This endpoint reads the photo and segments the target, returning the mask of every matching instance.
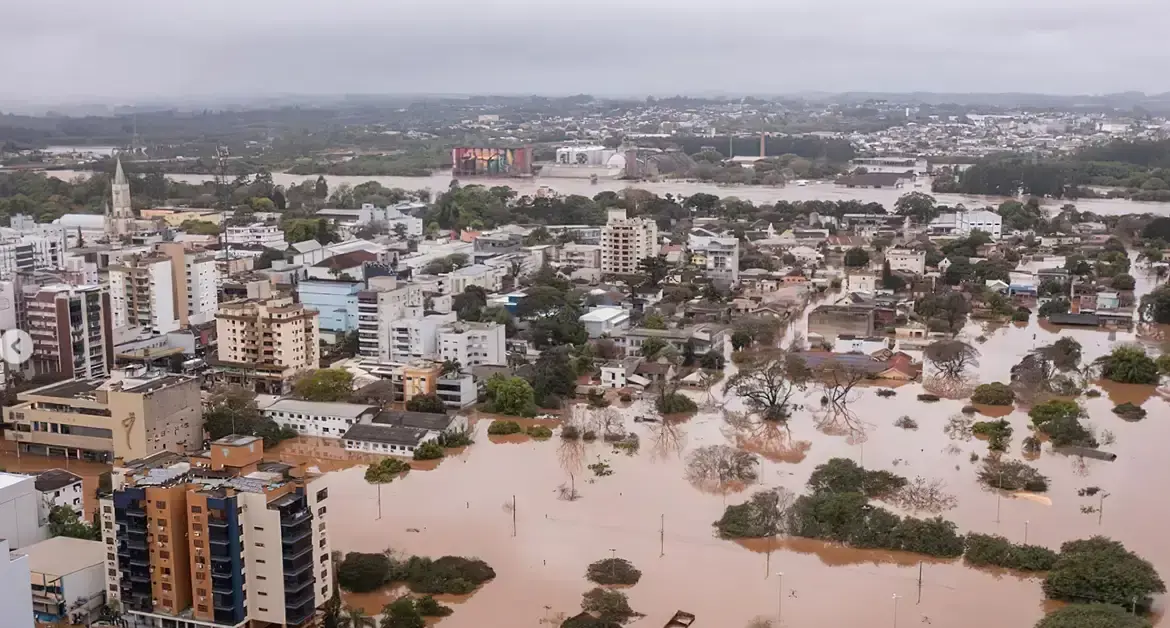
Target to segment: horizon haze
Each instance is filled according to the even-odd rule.
[[[117,0],[94,4],[44,0],[7,7],[7,54],[0,58],[0,103],[48,104],[172,102],[193,99],[242,99],[353,94],[543,94],[648,95],[781,94],[859,92],[1027,93],[1069,95],[1170,91],[1170,80],[1159,70],[1169,56],[1159,44],[1170,6],[1153,0],[1044,0],[1025,6],[1003,0],[973,5],[957,0],[891,0],[880,5],[856,1],[728,0],[716,6],[695,0],[597,0],[565,6],[521,0],[475,3],[464,0],[346,0],[325,4],[303,0],[206,1],[196,4]]]

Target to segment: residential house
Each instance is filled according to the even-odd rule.
[[[600,338],[604,336],[610,336],[622,333],[628,328],[630,316],[628,311],[621,307],[604,306],[597,307],[582,315],[579,319],[586,329],[590,338]]]

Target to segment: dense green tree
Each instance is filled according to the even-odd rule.
[[[282,440],[296,436],[295,430],[280,427],[273,421],[264,417],[257,405],[255,393],[238,386],[220,386],[213,390],[203,412],[204,428],[212,440],[235,434],[262,437],[266,448],[273,447]]]
[[[1074,401],[1059,399],[1053,399],[1036,405],[1029,412],[1033,425],[1040,431],[1049,436],[1054,446],[1079,446],[1096,447],[1097,443],[1091,432],[1079,422],[1086,415],[1084,409]]]
[[[1046,302],[1039,307],[1038,314],[1043,317],[1047,317],[1056,314],[1063,314],[1068,312],[1071,306],[1068,300],[1062,298],[1058,298]]]
[[[818,493],[832,492],[837,493],[860,493],[871,498],[886,496],[906,485],[906,478],[884,471],[866,470],[848,458],[833,458],[826,462],[817,466],[811,474],[807,485],[811,492]]]
[[[97,526],[87,524],[81,520],[79,513],[69,506],[57,505],[51,508],[48,517],[49,536],[54,537],[60,536],[93,541],[99,541],[102,537],[101,531]]]
[[[1136,607],[1143,611],[1149,608],[1151,595],[1167,591],[1164,583],[1151,563],[1126,549],[1121,543],[1098,535],[1089,539],[1065,542],[1061,547],[1060,556],[1044,581],[1043,588],[1047,598],[1076,602],[1095,602]]]
[[[426,628],[426,623],[422,615],[416,607],[414,599],[409,596],[403,596],[384,606],[382,610],[382,619],[378,628]]]
[[[1122,345],[1114,348],[1111,353],[1098,359],[1096,363],[1100,368],[1102,377],[1114,382],[1136,384],[1157,384],[1159,380],[1159,370],[1154,360],[1147,355],[1144,349],[1136,345]]]
[[[971,533],[965,539],[964,561],[968,564],[976,566],[990,566],[1025,571],[1046,571],[1052,568],[1058,557],[1056,552],[1041,546],[1012,544],[1008,539],[1000,536]]]
[[[543,405],[550,395],[562,399],[569,399],[574,395],[576,388],[576,381],[577,373],[573,366],[569,348],[565,346],[556,346],[543,351],[535,364],[531,382],[536,401]]]
[[[317,369],[299,378],[294,384],[293,389],[295,394],[302,399],[309,401],[324,402],[337,402],[347,400],[353,392],[353,375],[349,371],[339,368],[330,368],[328,369]]]
[[[529,382],[519,377],[506,377],[495,375],[488,379],[486,386],[492,412],[514,416],[530,416],[535,414],[535,397],[533,389]]]
[[[920,192],[910,192],[899,197],[894,206],[897,214],[909,216],[915,224],[926,224],[938,217],[939,213],[934,197]]]
[[[434,413],[446,413],[446,407],[443,401],[437,394],[429,393],[430,394],[416,395],[405,403],[406,410],[415,412]]]
[[[368,592],[378,589],[386,583],[391,573],[391,560],[383,553],[371,553],[349,552],[338,567],[337,579],[340,585],[346,590],[357,593]]]
[[[641,259],[638,263],[638,269],[641,274],[645,275],[647,285],[654,287],[658,287],[670,274],[671,268],[664,255],[656,255]]]
[[[854,247],[846,251],[844,258],[844,264],[848,267],[863,267],[868,265],[870,260],[869,251],[858,247]]]

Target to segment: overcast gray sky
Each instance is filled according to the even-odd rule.
[[[3,37],[0,47],[0,102],[126,102],[221,95],[380,93],[592,93],[596,94],[779,93],[806,91],[883,91],[1100,93],[1133,90],[1170,92],[1165,26],[1170,25],[1170,0],[479,0],[51,0],[6,0],[2,11]]]

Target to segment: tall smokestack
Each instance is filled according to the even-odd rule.
[[[766,133],[761,131],[760,146],[760,158],[762,159],[766,158]]]

